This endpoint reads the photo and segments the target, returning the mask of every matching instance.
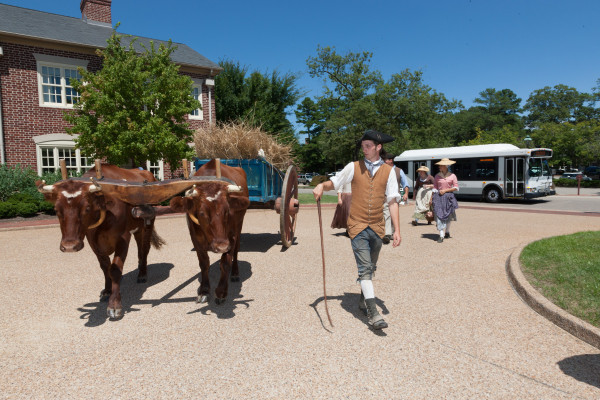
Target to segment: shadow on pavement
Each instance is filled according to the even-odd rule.
[[[436,240],[440,237],[439,233],[425,233],[421,235],[422,238],[427,239],[434,241],[438,241]]]
[[[121,296],[124,313],[126,314],[132,311],[140,311],[131,305],[139,304],[147,288],[164,281],[170,276],[170,270],[175,266],[170,263],[160,263],[158,264],[148,264],[148,281],[145,283],[137,283],[138,268],[137,268],[123,275],[121,282]],[[78,309],[82,314],[79,319],[87,319],[85,326],[90,327],[95,327],[101,325],[107,321],[108,317],[106,312],[107,302],[99,302],[89,303]],[[98,291],[99,294],[103,286]]]
[[[265,233],[241,233],[240,252],[259,252],[264,253],[268,252],[271,248],[281,242],[281,234]]]
[[[558,365],[562,372],[572,377],[581,382],[583,382],[595,387],[600,388],[600,354],[585,354],[566,358],[558,362]]]
[[[204,315],[213,314],[220,319],[228,319],[235,316],[235,311],[240,305],[248,309],[253,299],[239,300],[244,298],[241,294],[242,283],[252,276],[251,264],[245,261],[238,261],[240,277],[240,282],[229,282],[228,289],[228,296],[223,304],[217,305],[214,300],[214,290],[218,284],[220,276],[220,261],[217,261],[210,266],[209,273],[209,277],[211,284],[211,291],[208,303],[199,304],[197,309],[187,313],[189,314],[200,313]],[[195,275],[199,279],[200,275]],[[195,296],[192,301],[196,301]],[[199,287],[200,282],[197,283]]]
[[[331,304],[330,300],[336,300],[340,301],[340,306],[346,311],[364,324],[376,334],[380,336],[387,336],[383,330],[373,330],[368,323],[367,317],[363,312],[359,310],[358,305],[360,297],[360,293],[352,293],[344,292],[344,295],[340,296],[327,296],[328,306],[332,305]],[[324,301],[324,297],[319,297],[310,305],[314,310],[318,317],[323,328],[331,333],[331,328],[328,323],[326,315],[322,317],[317,308],[318,304]],[[382,315],[388,315],[389,311],[385,305],[385,302],[378,298],[377,297],[376,303]],[[335,327],[335,321],[332,319],[333,323]]]
[[[178,293],[193,282],[197,281],[199,286],[200,273],[195,274],[159,299],[142,299],[147,288],[165,281],[169,276],[174,265],[169,263],[148,264],[148,282],[137,284],[137,269],[124,274],[121,283],[121,294],[125,319],[130,312],[141,310],[135,305],[150,305],[154,307],[166,303],[195,303],[198,296],[173,298]],[[239,261],[240,282],[229,282],[228,296],[224,304],[216,305],[214,301],[214,289],[217,285],[220,277],[220,261],[217,261],[210,266],[209,277],[211,284],[211,295],[209,303],[203,304],[201,308],[187,314],[199,313],[206,314],[210,311],[219,318],[230,318],[235,315],[234,311],[240,303],[248,309],[250,300],[236,300],[244,297],[240,294],[243,281],[249,279],[252,274],[250,263],[243,261]],[[107,302],[88,303],[78,309],[82,314],[80,319],[87,319],[85,326],[90,327],[99,326],[110,320],[106,313]]]

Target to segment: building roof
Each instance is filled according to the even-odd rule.
[[[0,4],[0,34],[7,34],[21,37],[51,41],[66,44],[71,44],[96,48],[106,48],[107,40],[113,32],[113,28],[109,24],[60,15],[34,10],[8,5]],[[183,65],[212,69],[216,72],[223,70],[219,65],[211,61],[185,44],[172,43],[178,47],[171,55],[173,62]],[[137,43],[149,46],[152,40],[156,45],[162,43],[166,44],[169,42],[160,40],[141,37],[137,37]],[[128,46],[130,38],[124,37],[121,42]],[[136,49],[141,50],[140,46],[136,44]]]

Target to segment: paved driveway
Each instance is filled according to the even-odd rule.
[[[103,283],[102,275],[89,246],[77,254],[63,254],[58,250],[60,232],[57,225],[31,230],[0,231],[0,256],[2,261],[0,323],[0,398],[147,399],[289,399],[293,398],[406,399],[600,399],[600,352],[535,313],[517,297],[506,279],[505,264],[512,251],[521,244],[547,236],[600,229],[599,217],[470,209],[458,210],[458,221],[452,227],[453,238],[438,244],[433,226],[407,224],[413,207],[401,207],[403,244],[397,249],[384,245],[375,282],[376,295],[391,327],[379,334],[370,330],[356,306],[359,294],[353,257],[346,237],[328,227],[334,208],[323,208],[329,308],[335,327],[328,327],[322,299],[321,259],[316,208],[301,209],[297,229],[297,243],[285,252],[278,244],[278,216],[271,210],[250,210],[246,217],[241,254],[241,283],[233,284],[228,302],[220,306],[195,304],[198,268],[183,216],[159,217],[156,230],[168,242],[164,250],[149,253],[149,283],[135,284],[136,251],[132,248],[125,266],[123,290],[124,319],[112,323],[105,318],[106,303],[97,302]],[[216,268],[218,259],[214,254],[210,260]]]

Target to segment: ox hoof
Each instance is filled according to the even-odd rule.
[[[207,303],[209,298],[209,296],[207,295],[199,295],[197,298],[197,303]]]
[[[218,306],[219,305],[223,304],[226,300],[225,298],[215,298],[215,302]]]
[[[137,281],[137,283],[146,283],[147,281],[147,276],[138,276]]]
[[[113,320],[117,320],[122,318],[123,316],[123,311],[121,308],[117,309],[113,309],[109,308],[107,310],[107,314],[110,319]]]
[[[110,291],[102,290],[100,294],[100,302],[107,302],[111,294],[111,292]]]
[[[230,280],[232,281],[230,282],[238,282],[240,281],[240,277],[238,276],[231,276]]]

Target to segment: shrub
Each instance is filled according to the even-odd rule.
[[[16,216],[17,216],[17,212],[16,207],[18,206],[14,203],[6,202],[0,202],[0,218],[12,218]]]
[[[325,182],[330,179],[327,176],[323,175],[319,175],[314,177],[310,183],[310,186],[316,186],[320,183]]]
[[[36,172],[30,167],[26,167],[24,168],[18,165],[12,167],[2,163],[0,166],[0,202],[6,201],[10,196],[16,193],[35,190],[35,181],[39,178]]]
[[[21,204],[16,204],[16,213],[18,216],[27,217],[31,216],[36,215],[39,209],[39,205],[36,203],[19,203]]]
[[[39,203],[39,211],[45,214],[54,215],[55,213],[54,204],[50,202],[44,200]]]
[[[578,184],[576,179],[561,178],[553,180],[554,185],[558,187],[577,187]],[[584,181],[582,179],[580,187],[585,188],[600,188],[600,180]]]

